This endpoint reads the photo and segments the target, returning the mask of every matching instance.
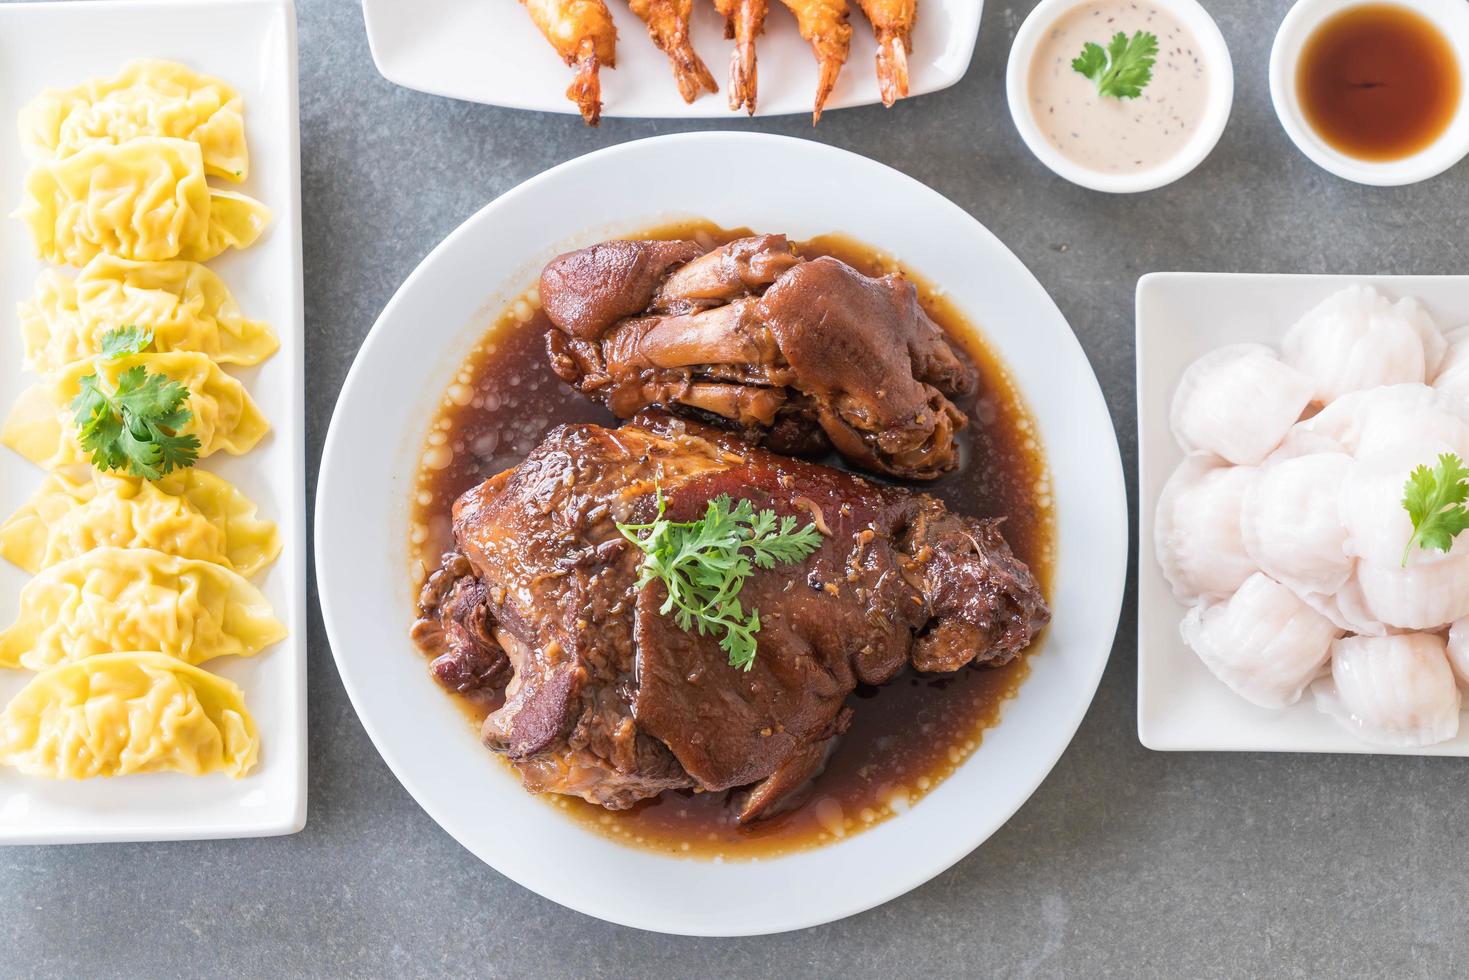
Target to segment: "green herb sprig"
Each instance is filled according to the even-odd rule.
[[[1111,39],[1105,49],[1094,42],[1086,42],[1080,55],[1071,62],[1072,69],[1095,82],[1099,96],[1123,99],[1136,98],[1150,81],[1158,50],[1158,37],[1150,32],[1136,31],[1131,38],[1119,31]]]
[[[672,613],[680,629],[715,635],[731,666],[748,672],[755,662],[760,619],[758,609],[745,610],[737,596],[755,567],[766,569],[802,561],[819,547],[823,536],[813,523],[797,529],[795,517],[782,517],[767,509],[756,512],[748,499],[734,504],[726,494],[710,500],[703,518],[688,523],[665,520],[666,502],[660,487],[657,492],[658,518],[647,524],[617,524],[618,531],[641,550],[644,556],[637,585],[641,589],[656,581],[662,582],[668,594],[659,611],[663,616]]]
[[[1433,549],[1446,553],[1451,550],[1453,538],[1469,527],[1469,507],[1464,506],[1469,499],[1469,469],[1456,453],[1444,453],[1439,456],[1435,467],[1421,465],[1413,470],[1405,484],[1402,505],[1408,511],[1414,530],[1404,549],[1401,563],[1405,567],[1415,544],[1424,549]]]
[[[194,417],[186,405],[190,392],[185,386],[161,374],[150,374],[142,364],[121,371],[115,389],[105,383],[96,371],[79,379],[80,390],[69,406],[74,415],[80,446],[99,470],[120,471],[155,481],[176,469],[194,465],[201,444],[195,434],[179,435],[180,430]],[[107,331],[101,339],[98,361],[107,361],[144,352],[152,343],[152,332],[132,325]]]

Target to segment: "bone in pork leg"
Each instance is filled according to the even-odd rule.
[[[917,479],[935,478],[959,465],[956,433],[968,423],[951,399],[973,393],[977,380],[922,309],[914,286],[901,276],[867,277],[832,257],[805,261],[793,254],[783,235],[742,238],[691,259],[668,242],[609,242],[556,258],[542,273],[541,296],[555,329],[547,338],[552,365],[559,376],[624,419],[652,405],[692,409],[731,420],[759,438],[779,430],[782,441],[768,444],[783,451],[836,449],[859,466],[878,472]],[[744,387],[777,393],[759,404],[778,408],[772,419],[721,410],[720,405],[751,405],[722,391],[715,398],[706,384]]]
[[[530,789],[575,795],[617,809],[670,788],[751,789],[740,816],[751,820],[776,808],[813,775],[851,716],[845,700],[858,683],[882,684],[910,662],[920,669],[952,671],[971,663],[1002,664],[1019,655],[1050,616],[1029,568],[1011,554],[994,521],[959,517],[929,496],[871,484],[851,474],[765,452],[712,428],[649,414],[615,430],[592,425],[560,426],[520,465],[465,493],[454,506],[454,533],[484,605],[476,611],[448,604],[438,607],[493,633],[515,670],[503,707],[488,716],[482,733],[488,747],[507,755]],[[759,610],[758,652],[750,672],[732,668],[714,636],[684,631],[658,610],[665,597],[662,585],[636,586],[642,554],[618,532],[614,522],[643,523],[656,516],[656,488],[662,488],[671,521],[699,519],[711,499],[724,494],[816,524],[824,532],[819,549],[799,564],[755,570],[738,596],[744,608]],[[447,623],[440,635],[467,636]]]

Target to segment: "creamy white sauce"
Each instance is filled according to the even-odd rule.
[[[1146,3],[1106,0],[1072,9],[1054,23],[1037,46],[1029,74],[1029,103],[1034,119],[1045,138],[1068,159],[1091,170],[1107,173],[1129,173],[1147,171],[1178,154],[1197,130],[1204,114],[1210,80],[1202,51],[1192,34],[1168,11]],[[1095,83],[1070,66],[1088,40],[1104,47],[1119,30],[1130,37],[1139,30],[1157,35],[1159,49],[1151,80],[1136,99],[1099,97]]]

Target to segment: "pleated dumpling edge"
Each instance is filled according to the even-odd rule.
[[[239,687],[226,679],[157,652],[113,652],[59,665],[37,675],[0,711],[0,765],[11,766],[26,774],[64,780],[168,771],[197,775],[220,773],[238,778],[247,774],[258,761],[259,737]]]
[[[41,670],[97,654],[119,650],[152,649],[195,666],[221,656],[249,657],[285,637],[286,631],[259,590],[240,575],[218,564],[170,555],[152,549],[107,547],[94,549],[44,569],[21,590],[18,620],[0,634],[0,666]]]

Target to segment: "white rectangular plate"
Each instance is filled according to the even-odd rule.
[[[574,114],[578,110],[564,95],[573,75],[541,35],[518,0],[362,0],[367,32],[375,64],[384,77],[399,85],[437,95],[514,108]],[[696,1],[692,21],[692,44],[721,88],[686,105],[677,92],[668,62],[624,0],[608,0],[618,32],[617,69],[601,71],[604,117],[743,118],[728,109],[727,78],[732,41],[724,39],[723,22],[710,0]],[[949,88],[966,73],[978,36],[983,0],[924,0],[919,6],[910,61],[910,97]],[[779,0],[771,0],[764,34],[757,40],[758,116],[811,112],[818,72],[809,46],[798,34],[795,19]],[[874,64],[876,45],[870,26],[853,3],[851,17],[853,37],[849,59],[826,106],[829,110],[880,102]]]
[[[1172,395],[1184,369],[1200,355],[1228,343],[1259,342],[1278,346],[1285,331],[1304,313],[1333,292],[1351,283],[1368,283],[1392,298],[1411,296],[1423,302],[1443,329],[1469,323],[1469,276],[1348,276],[1161,273],[1146,275],[1137,283],[1136,338],[1139,433],[1139,521],[1138,733],[1143,745],[1160,750],[1329,752],[1469,756],[1469,725],[1453,740],[1425,748],[1394,750],[1363,743],[1317,709],[1310,694],[1280,712],[1256,707],[1228,690],[1181,641],[1178,628],[1186,610],[1172,595],[1154,556],[1154,509],[1163,486],[1184,455],[1168,429]]]
[[[158,774],[64,783],[0,771],[0,843],[54,843],[239,837],[294,833],[305,824],[305,731],[304,352],[300,230],[296,23],[291,0],[119,0],[0,5],[0,212],[8,214],[19,204],[27,163],[16,137],[15,118],[22,105],[43,89],[113,74],[129,59],[147,56],[177,60],[233,84],[244,96],[251,176],[239,189],[266,202],[273,211],[272,225],[254,247],[209,263],[228,282],[246,315],[271,322],[281,338],[280,350],[260,367],[236,371],[274,427],[272,433],[244,458],[215,455],[202,465],[239,486],[281,530],[283,554],[267,573],[255,579],[289,630],[289,638],[252,659],[220,658],[204,666],[239,683],[260,729],[261,749],[259,766],[245,779]],[[20,221],[0,220],[0,412],[5,412],[33,377],[21,371],[22,347],[13,311],[43,268]],[[12,513],[41,483],[43,472],[9,450],[0,448],[0,517]],[[26,574],[0,561],[0,627],[12,622]],[[7,700],[32,676],[29,672],[0,670],[0,704]]]

